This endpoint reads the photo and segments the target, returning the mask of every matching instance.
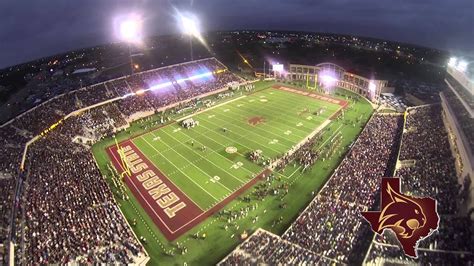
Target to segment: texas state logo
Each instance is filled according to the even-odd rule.
[[[430,235],[439,228],[439,216],[437,212],[437,202],[433,198],[427,197],[420,198],[402,194],[400,190],[400,178],[382,178],[381,201],[381,211],[375,211],[361,212],[362,216],[369,222],[373,231],[380,235],[386,230],[392,230],[395,234],[403,249],[406,255],[416,259],[418,255],[417,249],[419,242]]]

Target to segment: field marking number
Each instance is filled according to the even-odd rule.
[[[238,169],[243,166],[243,163],[241,162],[238,162],[234,163],[231,167],[231,168],[236,169]]]
[[[215,176],[211,178],[210,177],[210,181],[214,183],[218,182],[220,179],[220,177],[219,176]]]

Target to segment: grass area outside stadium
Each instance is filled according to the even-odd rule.
[[[120,193],[111,180],[111,174],[106,166],[109,161],[104,148],[113,144],[113,139],[106,139],[94,145],[93,152],[102,172],[107,178],[124,214],[129,221],[136,219],[136,225],[132,226],[136,234],[146,238],[144,245],[151,257],[150,264],[198,264],[202,265],[213,264],[223,257],[238,244],[240,235],[245,231],[249,234],[260,227],[278,234],[283,232],[313,197],[337,165],[353,140],[357,137],[373,110],[368,102],[360,98],[360,100],[349,100],[351,106],[344,113],[344,118],[335,120],[322,132],[323,136],[322,140],[316,144],[315,149],[325,150],[335,136],[342,136],[342,140],[336,153],[326,161],[318,160],[310,170],[302,173],[299,165],[291,163],[282,171],[278,173],[273,181],[268,182],[268,186],[278,191],[283,187],[288,188],[288,194],[279,193],[267,196],[261,200],[253,199],[253,195],[265,181],[259,183],[248,190],[224,207],[225,212],[249,208],[248,214],[229,225],[224,215],[213,215],[172,242],[168,241],[159,230],[128,188],[125,190],[130,200],[120,199]],[[169,142],[167,147],[159,147],[160,151],[167,150],[175,157],[186,162],[181,156],[196,156],[196,159],[204,160],[209,155],[198,157],[199,151],[189,145],[189,140],[192,136],[196,144],[203,142],[208,143],[209,149],[208,153],[219,160],[219,165],[231,166],[234,159],[257,147],[252,140],[258,138],[257,134],[248,132],[252,127],[240,123],[246,116],[252,114],[245,110],[229,117],[229,111],[225,112],[227,104],[223,106],[196,116],[207,127],[213,127],[218,130],[226,124],[230,131],[242,131],[250,134],[245,142],[241,140],[228,145],[236,146],[241,155],[224,154],[222,151],[230,140],[223,136],[213,136],[217,142],[209,141],[206,136],[209,129],[197,127],[199,134],[190,136],[191,131],[178,134],[170,134],[179,127],[172,124],[165,128],[171,132],[152,131],[138,138],[138,146],[149,147],[144,138],[149,142],[157,138],[166,138]],[[280,131],[288,140],[266,150],[269,156],[279,154],[287,150],[303,135],[291,137],[283,134],[286,130],[281,123],[265,123],[257,127],[263,127],[255,131],[264,136],[272,136],[272,132]],[[133,123],[130,128],[116,136],[119,141],[126,140],[143,133],[144,124],[156,121],[161,115],[156,115],[144,122]],[[258,82],[256,86],[256,93],[244,100],[271,99],[275,93],[274,89],[266,90],[274,83],[268,82]],[[240,169],[241,174],[231,174],[243,181],[247,174],[258,172],[259,167],[240,158],[246,170]],[[193,194],[200,207],[206,209],[216,202],[211,199],[199,199],[196,191],[192,190],[185,193]],[[149,157],[162,158],[154,160],[156,164],[167,162],[163,156],[158,154],[153,148],[148,147]],[[279,113],[279,106],[274,110],[256,106],[256,111],[268,116],[269,111],[275,115]],[[337,91],[343,98],[349,96],[356,98],[355,94],[342,90]],[[297,109],[300,97],[297,101],[288,99],[289,106]],[[233,109],[238,109],[240,99],[228,104]],[[208,161],[207,167],[219,172],[225,173]],[[259,141],[268,144],[274,137]],[[250,202],[240,200],[246,196],[250,196]],[[184,254],[180,253],[185,246],[188,251]],[[182,150],[172,152],[175,146]],[[225,193],[223,188],[215,193]],[[217,199],[222,194],[216,194]],[[159,168],[166,168],[164,164]],[[229,180],[236,179],[229,176]],[[178,115],[171,118],[177,119]],[[219,114],[217,110],[224,112]],[[222,122],[211,121],[213,119]],[[201,171],[193,167],[195,171]],[[285,207],[281,208],[283,202]],[[222,115],[221,119],[217,115]]]

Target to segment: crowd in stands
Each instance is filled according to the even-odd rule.
[[[94,140],[111,134],[119,128],[127,125],[129,117],[138,112],[155,111],[159,108],[224,88],[231,82],[240,80],[235,76],[226,70],[221,63],[212,58],[154,70],[95,85],[61,95],[42,104],[0,127],[0,142],[5,148],[0,158],[0,229],[2,233],[0,241],[4,241],[10,218],[14,189],[18,176],[20,162],[26,142],[35,136],[42,135],[28,149],[25,168],[27,172],[21,196],[19,211],[26,219],[18,225],[24,225],[24,235],[17,235],[19,244],[16,254],[24,255],[17,258],[20,264],[64,264],[69,262],[88,263],[113,263],[128,264],[134,262],[134,258],[144,251],[133,235],[116,204],[105,180],[94,161],[90,148],[72,141],[78,135]],[[131,94],[149,86],[151,81],[160,82],[161,76],[173,81],[171,88],[143,93]],[[180,80],[200,71],[211,71],[204,82],[195,80],[183,82]],[[64,120],[63,118],[72,112],[108,100],[112,101],[90,109],[82,110]]]
[[[292,161],[297,161],[303,168],[302,172],[311,167],[315,163],[319,156],[318,152],[313,149],[314,145],[321,139],[321,134],[317,134],[309,139],[296,150],[293,153],[284,155],[276,166],[277,169],[283,169],[288,163]]]
[[[460,193],[461,189],[457,182],[456,171],[446,130],[443,124],[442,111],[441,105],[437,104],[409,109],[406,119],[405,130],[402,137],[402,142],[400,150],[400,159],[403,163],[401,168],[397,169],[396,176],[400,177],[402,181],[401,189],[405,193],[424,197],[429,196],[437,200],[437,210],[440,216],[439,229],[418,246],[424,250],[419,255],[421,264],[445,265],[452,264],[465,265],[474,263],[474,249],[472,229],[472,222],[468,216],[459,214],[459,203],[464,195]],[[398,248],[398,242],[393,234],[384,234],[384,236],[376,238],[376,243],[370,247],[368,261],[407,262],[412,262],[412,260],[403,255],[403,251]],[[388,247],[383,244],[393,245]]]
[[[449,104],[449,106],[452,110],[452,112],[458,121],[458,123],[469,144],[470,149],[474,151],[474,119],[472,119],[468,111],[466,110],[461,101],[450,89],[446,89],[448,90],[443,91],[443,96],[444,94],[446,100]]]
[[[342,263],[351,263],[351,255],[354,251],[356,243],[367,235],[359,212],[370,209],[374,204],[380,188],[381,178],[392,172],[392,168],[398,146],[403,124],[403,117],[398,115],[374,115],[368,123],[351,149],[348,154],[320,192],[278,241],[272,241],[256,239],[249,248],[245,248],[245,253],[239,252],[233,252],[223,264],[241,264],[237,262],[248,262],[248,257],[254,257],[260,260],[274,264],[286,262],[283,257],[280,261],[273,261],[274,252],[282,249],[282,243],[291,243],[303,249],[303,251]],[[254,243],[267,243],[261,250]],[[237,249],[251,245],[247,244]]]
[[[112,103],[95,108],[87,110],[78,117],[79,122],[83,127],[84,131],[82,135],[91,139],[101,139],[102,137],[111,135],[115,130],[124,126],[128,124],[127,123],[122,113],[120,112],[115,103]]]
[[[360,211],[371,208],[375,201],[380,187],[381,177],[386,176],[391,164],[394,159],[394,152],[397,148],[403,120],[401,116],[375,115],[368,123],[353,146],[349,153],[341,163],[327,183],[317,196],[283,236],[283,238],[317,253],[337,260],[344,263],[349,262],[349,255],[362,232],[361,227]]]
[[[9,226],[11,219],[13,199],[16,181],[16,177],[18,174],[21,157],[23,150],[22,148],[28,139],[23,133],[10,125],[5,126],[0,128],[0,144],[2,147],[2,151],[0,154],[0,245],[5,243],[8,238]]]
[[[326,264],[332,262],[330,260],[298,246],[266,231],[259,229],[240,245],[222,261],[217,265],[277,265],[283,262],[289,265],[309,265]]]
[[[24,251],[27,255],[21,263],[30,264],[41,264],[77,262],[110,262],[133,263],[132,257],[142,252],[141,247],[134,238],[132,233],[114,202],[112,194],[104,178],[100,173],[88,148],[71,142],[71,136],[75,135],[78,128],[77,119],[68,119],[56,130],[51,132],[45,137],[35,142],[28,150],[27,166],[29,174],[21,206],[24,211],[26,227],[24,239]]]

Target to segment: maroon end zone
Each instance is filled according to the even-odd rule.
[[[277,89],[294,93],[310,97],[316,99],[339,105],[344,108],[348,105],[348,102],[344,100],[338,99],[337,98],[317,93],[304,91],[290,87],[278,85],[273,85],[272,87],[276,89]]]
[[[311,92],[307,92],[297,89],[289,87],[277,85],[273,85],[273,88],[285,91],[302,95],[327,102],[340,105],[341,107],[328,118],[332,120],[338,116],[342,109],[345,109],[348,105],[348,101],[343,100],[332,97]]]
[[[130,176],[125,174],[125,182],[129,188],[153,221],[169,241],[174,240],[222,208],[240,194],[252,186],[263,176],[271,171],[267,169],[226,198],[205,212],[198,207],[192,200],[177,187],[158,169],[153,165],[130,140],[128,140],[120,143],[120,147],[124,150],[127,157],[132,158],[132,165],[128,164],[131,171]],[[117,147],[113,145],[107,148],[107,152],[117,170],[124,171],[120,157],[117,151]]]
[[[197,205],[180,190],[159,170],[150,162],[130,140],[121,143],[121,147],[124,149],[126,156],[133,156],[133,165],[128,164],[131,170],[130,175],[125,174],[125,182],[145,210],[162,232],[168,240],[172,240],[186,231],[189,223],[204,213]],[[116,146],[112,146],[106,149],[116,168],[124,171]]]

